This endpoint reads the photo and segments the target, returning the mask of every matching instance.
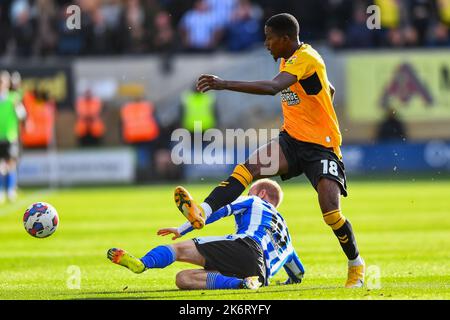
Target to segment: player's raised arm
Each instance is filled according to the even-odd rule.
[[[297,77],[287,72],[280,72],[273,80],[247,81],[236,81],[224,80],[217,76],[204,74],[200,76],[197,82],[197,90],[203,93],[212,90],[225,90],[262,95],[275,95],[279,92],[287,88],[297,82]]]

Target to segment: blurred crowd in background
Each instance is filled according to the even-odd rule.
[[[127,145],[136,151],[137,181],[179,179],[184,173],[171,159],[171,133],[178,128],[185,128],[192,136],[196,130],[194,124],[198,120],[203,124],[202,131],[212,128],[225,128],[222,109],[226,111],[233,126],[277,127],[281,114],[276,101],[277,114],[270,108],[274,105],[269,99],[247,101],[245,114],[242,100],[199,93],[181,75],[197,72],[196,53],[239,52],[245,58],[229,76],[241,78],[251,73],[251,77],[272,76],[272,69],[262,68],[257,53],[263,48],[265,20],[280,12],[290,12],[300,21],[300,40],[320,46],[328,54],[330,75],[335,75],[341,94],[339,109],[346,139],[353,137],[354,141],[406,144],[410,139],[412,132],[423,132],[415,140],[448,137],[448,98],[450,94],[450,80],[445,49],[435,50],[441,54],[432,59],[415,51],[416,60],[405,65],[401,56],[404,51],[396,49],[450,47],[450,0],[164,0],[0,0],[0,68],[1,82],[0,103],[11,108],[10,97],[15,95],[12,83],[21,72],[24,82],[18,88],[26,116],[17,127],[21,129],[17,139],[24,149],[59,149]],[[341,75],[359,75],[361,66],[354,73],[348,66],[360,66],[359,59],[334,60],[335,50],[350,49],[338,55],[343,56],[358,49],[367,49],[375,66],[384,66],[388,77],[372,84],[372,92],[395,101],[387,106],[378,104],[376,98],[368,99],[363,86],[354,87],[340,83]],[[143,74],[156,71],[162,60],[161,71],[172,78],[150,82]],[[363,109],[351,118],[350,97],[364,98]],[[363,112],[372,112],[374,117],[384,111],[384,115],[369,125],[360,123]],[[380,29],[370,30],[367,23],[371,15],[380,22]],[[172,56],[183,57],[183,70],[174,69]],[[368,76],[355,82],[368,83],[377,77],[373,70],[367,70]],[[378,60],[378,48],[394,49],[383,60]],[[410,113],[406,126],[402,114],[397,114],[398,106]],[[68,28],[78,20],[72,16],[80,12],[80,28]],[[158,85],[170,79],[171,92]],[[122,69],[116,64],[118,60],[132,62]],[[367,10],[372,5],[377,5],[382,14]],[[223,70],[230,71],[229,64],[220,60]],[[428,123],[412,123],[417,119],[422,120],[427,115]],[[92,62],[82,57],[100,57]],[[154,95],[158,90],[165,91],[166,95]],[[362,156],[357,156],[355,162],[361,163]],[[146,59],[133,59],[138,54]],[[117,57],[102,61],[107,56]],[[433,132],[426,131],[432,126]]]
[[[264,37],[263,25],[266,19],[275,13],[290,12],[299,19],[301,28],[301,40],[306,41],[323,41],[335,48],[419,47],[450,46],[450,0],[287,0],[71,0],[2,0],[0,4],[0,56],[8,55],[12,57],[102,55],[188,52],[209,52],[217,50],[242,51],[261,44]],[[372,33],[365,24],[369,15],[366,11],[371,4],[378,5],[383,13],[381,17],[381,29]],[[72,11],[67,12],[67,7],[75,4],[81,8],[81,29],[70,30],[66,23]]]

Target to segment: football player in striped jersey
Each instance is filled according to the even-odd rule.
[[[255,289],[269,284],[269,280],[283,267],[289,278],[284,284],[301,283],[305,270],[293,246],[286,222],[276,208],[281,203],[283,195],[281,188],[274,180],[263,179],[256,182],[251,186],[248,196],[241,197],[206,217],[205,224],[209,224],[228,216],[234,216],[236,227],[236,232],[227,236],[213,237],[200,237],[170,245],[156,247],[139,259],[121,249],[115,248],[109,250],[107,256],[114,263],[124,266],[136,273],[141,273],[148,269],[159,268],[164,268],[176,261],[191,263],[204,268],[180,271],[176,277],[176,285],[181,289],[236,289],[240,288]],[[158,234],[164,236],[171,234],[173,240],[180,238],[194,229],[189,221],[178,228],[166,228],[159,230]]]

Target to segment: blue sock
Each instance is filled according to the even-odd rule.
[[[141,260],[144,264],[146,268],[164,268],[171,264],[176,260],[176,256],[174,251],[171,246],[158,246],[147,253]]]
[[[8,192],[15,190],[17,183],[17,174],[16,170],[11,170],[13,171],[9,171],[6,176],[6,187]]]
[[[206,285],[207,289],[236,289],[240,288],[243,282],[243,280],[238,278],[225,276],[215,272],[208,272],[207,275]]]

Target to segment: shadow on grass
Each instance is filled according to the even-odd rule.
[[[284,287],[272,288],[265,290],[252,291],[248,290],[243,291],[235,290],[228,292],[216,290],[196,290],[184,291],[176,289],[162,290],[151,290],[129,291],[91,292],[82,293],[81,295],[99,295],[99,297],[87,297],[73,298],[73,300],[144,300],[148,299],[163,300],[181,300],[186,299],[188,300],[200,297],[207,299],[212,297],[216,297],[246,295],[245,299],[249,299],[249,295],[254,295],[256,300],[261,300],[260,295],[262,294],[296,292],[300,294],[305,291],[320,290],[335,290],[343,287],[337,286],[322,286],[306,288],[302,288],[299,286],[292,286],[288,288]],[[182,294],[169,296],[165,295],[161,295],[160,293],[168,293],[170,292],[179,292]],[[121,297],[101,297],[101,295],[109,295],[111,294],[121,294]],[[135,295],[137,294],[144,294],[142,295]]]

